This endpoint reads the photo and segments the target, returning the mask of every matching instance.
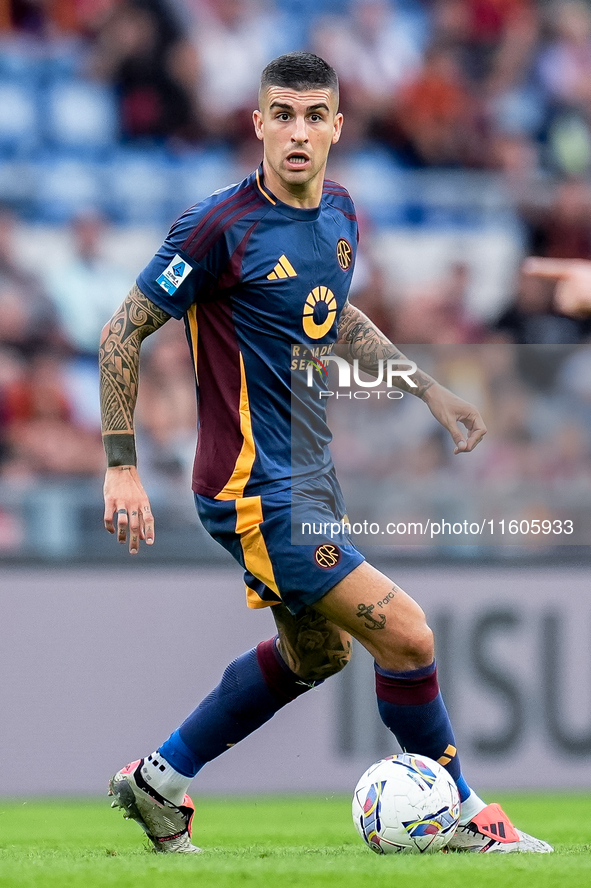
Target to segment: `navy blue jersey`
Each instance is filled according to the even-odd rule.
[[[357,221],[349,192],[327,179],[319,208],[299,209],[282,203],[264,186],[261,167],[241,183],[222,190],[186,211],[173,225],[162,247],[136,280],[141,291],[167,313],[185,322],[198,385],[199,431],[192,487],[197,494],[224,500],[287,488],[293,477],[312,477],[328,470],[333,465],[328,447],[331,437],[325,418],[325,399],[319,399],[320,374],[316,374],[313,388],[301,383],[292,396],[292,367],[299,368],[306,349],[317,356],[327,352],[336,339],[338,322],[350,285],[357,243]],[[297,428],[298,447],[292,448],[292,414]]]

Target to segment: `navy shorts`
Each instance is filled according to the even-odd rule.
[[[238,499],[218,500],[195,494],[196,505],[201,521],[210,535],[233,555],[244,569],[247,605],[255,609],[283,602],[294,615],[317,601],[365,559],[350,541],[346,533],[338,531],[337,525],[345,516],[343,497],[333,469],[326,474],[292,485],[291,489]],[[305,525],[307,534],[302,538],[300,529]],[[307,542],[294,542],[299,537]]]

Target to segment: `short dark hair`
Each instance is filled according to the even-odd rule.
[[[270,62],[262,72],[260,89],[262,91],[270,86],[278,86],[303,91],[318,88],[327,88],[331,90],[338,96],[339,90],[338,77],[334,68],[315,54],[304,51],[295,51],[280,56]]]

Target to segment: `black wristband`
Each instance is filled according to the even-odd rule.
[[[133,434],[111,434],[103,434],[103,442],[107,460],[108,467],[115,467],[122,466],[137,465],[137,459],[135,443],[135,438]]]

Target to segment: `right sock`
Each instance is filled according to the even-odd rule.
[[[178,772],[160,753],[156,751],[144,759],[140,772],[145,782],[167,800],[178,806],[182,804],[192,778]]]
[[[226,669],[219,684],[159,749],[158,753],[180,774],[193,778],[205,764],[239,742],[267,721],[282,707],[313,686],[301,680],[284,662],[276,647],[277,636],[261,643],[232,662]]]

